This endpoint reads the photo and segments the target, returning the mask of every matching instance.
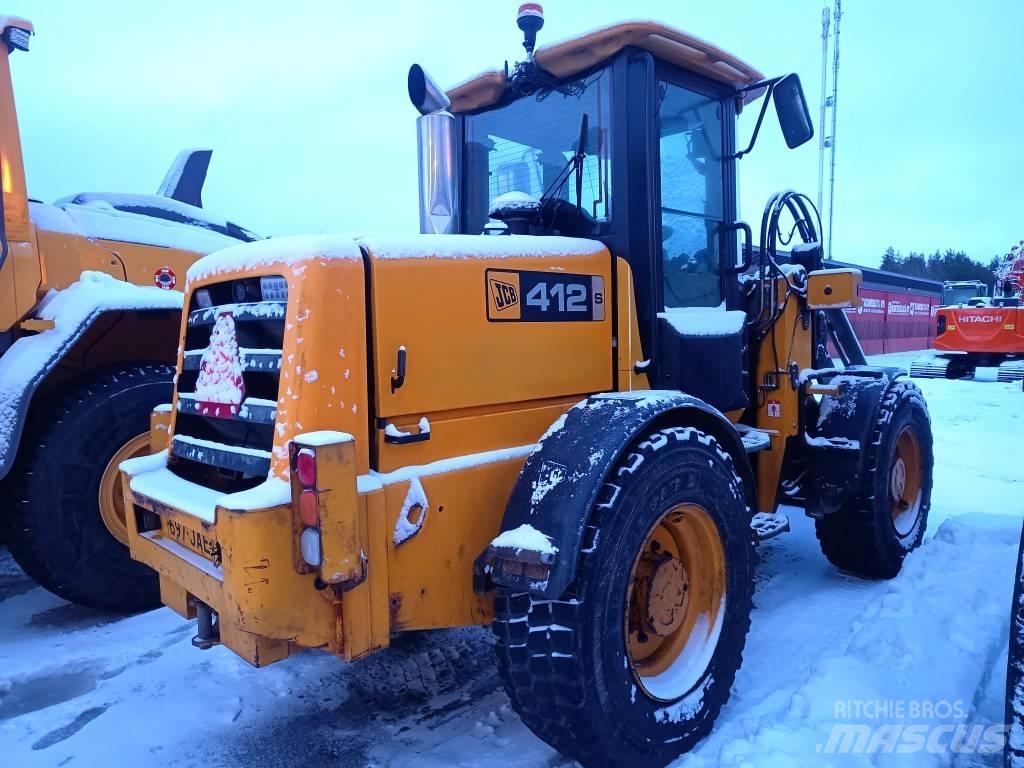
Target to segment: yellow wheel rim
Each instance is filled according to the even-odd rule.
[[[895,529],[900,536],[905,536],[912,531],[917,520],[920,509],[923,480],[921,449],[916,433],[910,426],[905,426],[897,437],[889,482],[890,503],[891,515]]]
[[[724,549],[718,529],[710,514],[700,505],[682,504],[670,508],[650,530],[634,562],[627,589],[626,634],[627,656],[634,677],[650,696],[663,700],[672,700],[687,694],[704,675],[718,642],[721,631],[726,591],[726,570]]]
[[[108,463],[101,478],[98,500],[101,517],[108,531],[119,541],[126,546],[128,545],[127,522],[122,483],[118,465],[125,460],[150,453],[150,434],[146,432],[130,440],[117,451]]]

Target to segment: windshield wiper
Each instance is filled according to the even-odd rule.
[[[589,114],[583,113],[581,120],[580,131],[576,151],[568,160],[563,168],[540,198],[540,202],[542,206],[549,200],[560,198],[570,174],[575,170],[576,178],[576,207],[582,211],[583,168],[586,155],[586,148],[589,125]]]

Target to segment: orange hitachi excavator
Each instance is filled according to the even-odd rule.
[[[935,347],[938,353],[919,358],[911,366],[911,376],[931,378],[972,378],[978,366],[998,366],[998,380],[1008,382],[1024,379],[1024,309],[1021,304],[1024,293],[1024,240],[1020,240],[1004,257],[995,272],[995,285],[992,299],[970,301],[970,306],[962,304],[939,307],[937,312]]]

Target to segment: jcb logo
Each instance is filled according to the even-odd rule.
[[[497,310],[501,311],[518,304],[519,300],[518,292],[515,285],[492,279],[490,281],[490,287],[495,306]]]

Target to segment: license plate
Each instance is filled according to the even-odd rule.
[[[184,524],[178,520],[164,517],[163,522],[165,535],[184,546],[188,549],[212,561],[216,564],[220,563],[221,553],[219,544],[213,539],[207,536],[199,530]]]

